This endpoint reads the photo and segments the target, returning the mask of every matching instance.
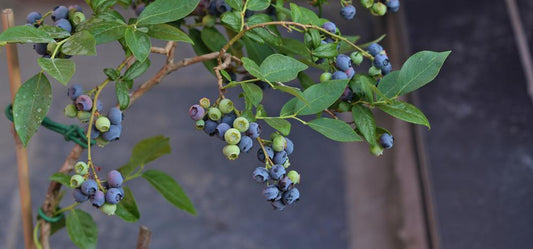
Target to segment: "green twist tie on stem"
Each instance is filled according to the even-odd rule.
[[[60,213],[59,215],[52,217],[47,216],[43,211],[42,208],[39,208],[38,210],[38,214],[40,218],[41,218],[47,222],[50,223],[54,223],[59,221],[64,217],[64,213]],[[60,208],[56,209],[59,210],[59,209]]]
[[[72,141],[79,145],[85,149],[87,149],[87,139],[85,134],[83,130],[80,126],[76,125],[66,125],[59,123],[53,121],[47,117],[45,117],[42,122],[41,125],[50,130],[63,135],[66,141]],[[5,114],[8,119],[13,122],[12,105],[8,105],[5,110]],[[96,144],[96,140],[91,140],[91,145]]]

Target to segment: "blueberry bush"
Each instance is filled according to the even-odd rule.
[[[15,129],[23,145],[27,146],[38,127],[48,122],[46,117],[52,101],[50,78],[60,83],[56,87],[66,88],[71,102],[64,109],[64,116],[78,120],[84,131],[76,137],[72,131],[70,137],[76,144],[64,166],[52,176],[45,203],[41,207],[34,239],[38,247],[49,248],[48,236],[65,226],[74,244],[80,248],[95,248],[97,243],[97,227],[91,215],[77,208],[87,202],[107,215],[115,215],[128,222],[136,222],[141,216],[133,194],[127,186],[129,182],[141,177],[175,207],[192,214],[196,213],[193,205],[177,182],[170,175],[158,170],[144,168],[147,164],[170,152],[169,137],[159,136],[144,139],[135,146],[127,164],[115,169],[106,169],[104,176],[91,153],[91,146],[112,146],[121,136],[122,126],[127,124],[122,115],[136,100],[170,74],[186,66],[201,62],[212,75],[219,97],[211,100],[200,95],[198,103],[192,103],[187,113],[192,120],[191,126],[225,142],[219,157],[234,160],[253,149],[259,162],[251,173],[251,180],[263,185],[262,194],[274,209],[281,210],[297,201],[301,194],[297,187],[301,180],[298,171],[291,168],[289,157],[294,151],[295,144],[289,137],[292,127],[289,119],[306,126],[330,139],[341,142],[367,142],[371,153],[377,156],[393,146],[394,138],[388,130],[377,125],[373,113],[376,109],[407,122],[430,127],[428,120],[420,110],[398,98],[427,84],[435,78],[450,52],[421,51],[411,56],[404,64],[393,67],[385,50],[379,43],[382,38],[363,44],[359,43],[359,37],[349,34],[319,14],[327,0],[312,0],[309,5],[280,0],[85,0],[90,9],[82,9],[79,5],[58,6],[45,13],[32,12],[27,15],[26,24],[9,28],[0,34],[0,47],[12,43],[31,43],[38,56],[37,62],[42,70],[26,81],[17,92],[10,111]],[[88,89],[70,82],[76,70],[72,56],[94,56],[98,45],[113,42],[120,44],[125,58],[116,68],[102,68],[105,81]],[[352,20],[358,11],[367,11],[376,16],[397,12],[401,6],[399,0],[361,0],[353,4],[351,0],[341,0],[337,11],[343,19]],[[293,96],[277,113],[267,114],[263,105],[264,91],[275,91]],[[152,66],[149,57],[151,53],[166,55],[167,60],[158,73],[145,83],[136,79]],[[174,62],[177,42],[191,45],[197,56]],[[117,105],[105,107],[99,99],[102,91],[115,91]],[[230,90],[240,92],[240,100],[226,98],[225,93]],[[63,193],[60,188],[67,187],[71,197],[63,201],[68,206],[61,208]],[[317,80],[308,75],[310,67],[323,72]],[[152,46],[151,39],[168,41],[165,47]],[[261,126],[271,126],[276,132],[263,135]],[[133,10],[131,16],[124,16],[118,12],[120,8]],[[341,119],[337,113],[351,113],[350,120]],[[238,110],[233,101],[244,102],[244,108]],[[78,160],[84,148],[87,160]]]

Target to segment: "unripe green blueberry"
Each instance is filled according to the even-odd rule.
[[[218,107],[223,114],[224,112],[224,114],[232,112],[234,108],[233,102],[229,99],[226,98],[221,100]]]
[[[95,139],[96,140],[96,144],[100,147],[103,147],[109,143],[109,141],[107,141],[100,136]]]
[[[241,134],[240,131],[234,128],[229,128],[224,134],[224,138],[227,143],[231,145],[235,145],[238,144],[241,138]]]
[[[210,101],[209,99],[204,97],[205,98],[200,99],[199,101],[200,107],[201,105],[204,109],[208,109],[210,106]]]
[[[292,170],[287,173],[287,177],[295,184],[298,184],[300,181],[300,175],[297,171],[293,170]]]
[[[282,136],[278,136],[274,138],[272,143],[272,147],[274,151],[279,152],[284,150],[286,145],[286,139]]]
[[[371,8],[374,3],[374,0],[361,0],[361,5],[366,8]]]
[[[356,51],[352,53],[351,53],[350,57],[353,64],[358,65],[360,65],[362,63],[363,59],[364,59],[362,53],[360,52]]]
[[[233,123],[233,127],[236,129],[240,132],[246,132],[249,128],[249,122],[246,118],[242,117],[239,117],[235,119]]]
[[[270,138],[271,141],[273,141],[276,137],[281,136],[279,133],[275,132],[273,133],[271,133]]]
[[[82,161],[78,161],[75,165],[74,167],[75,171],[77,174],[84,175],[88,173],[88,169],[89,169],[88,165],[84,162]]]
[[[287,160],[281,165],[285,168],[287,168],[291,165],[290,160],[288,157]]]
[[[81,186],[85,180],[82,175],[74,174],[70,179],[70,185],[72,188],[76,188]]]
[[[74,26],[76,26],[85,21],[86,19],[85,15],[81,12],[76,12],[72,15],[69,15],[69,19]]]
[[[351,109],[351,105],[347,102],[343,101],[339,103],[338,108],[339,112],[349,112]]]
[[[102,132],[106,132],[108,131],[111,124],[109,119],[108,118],[104,116],[99,116],[95,123],[96,129],[97,129]]]
[[[200,120],[196,121],[195,125],[196,129],[200,130],[204,130],[203,129],[205,125],[205,121],[203,120]]]
[[[214,107],[210,107],[208,111],[208,115],[209,119],[214,120],[212,121],[217,121],[221,119],[222,115],[221,111],[218,108]]]
[[[216,21],[216,17],[215,17],[211,15],[207,15],[202,18],[202,24],[206,27],[213,27],[215,25]]]
[[[383,154],[383,150],[384,150],[382,147],[377,144],[375,145],[370,146],[370,150],[371,154],[376,155],[374,156],[379,156]]]
[[[77,118],[82,122],[87,122],[89,121],[91,116],[91,112],[85,111],[78,111],[77,114]]]
[[[238,146],[236,145],[229,144],[223,147],[223,153],[229,160],[233,160],[237,159],[240,153],[240,150]]]
[[[319,80],[321,81],[319,82],[324,82],[330,80],[332,78],[332,74],[328,72],[325,72],[321,74]]]
[[[373,4],[370,10],[371,14],[375,15],[376,16],[382,16],[386,14],[387,10],[387,9],[386,5],[380,2],[377,2]]]
[[[77,116],[78,111],[74,104],[68,104],[64,109],[64,115],[69,118],[73,118]]]
[[[373,77],[377,77],[377,76],[381,75],[381,69],[374,67],[376,66],[371,66],[373,67],[370,67],[368,71],[369,75]]]
[[[116,204],[112,204],[106,203],[100,208],[103,213],[107,215],[114,215],[117,208]]]

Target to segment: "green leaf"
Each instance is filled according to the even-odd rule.
[[[42,30],[29,26],[23,25],[21,26],[16,26],[9,28],[1,33],[0,34],[0,42],[13,43],[44,43],[55,42],[55,40],[46,32]]]
[[[166,154],[171,154],[171,148],[169,142],[169,138],[159,135],[161,136],[157,136],[145,139],[136,144],[132,151],[132,154],[128,163],[124,165],[117,170],[123,174],[121,175],[127,176],[135,170],[138,166],[142,166]]]
[[[297,22],[304,24],[312,24],[321,26],[320,25],[320,21],[318,16],[312,11],[306,8],[299,7],[297,4],[291,3],[290,5],[292,21]]]
[[[71,36],[71,34],[64,29],[55,26],[43,25],[39,27],[39,30],[41,30],[47,33],[50,37],[55,39],[58,38],[65,38]]]
[[[66,225],[68,234],[72,242],[78,247],[82,249],[95,249],[97,245],[98,233],[96,225],[92,218],[90,214],[78,209],[73,209],[66,218]]]
[[[364,100],[370,103],[373,103],[373,94],[372,90],[370,86],[376,85],[375,84],[376,80],[374,78],[364,74],[356,74],[352,80],[350,82],[350,87],[353,91],[356,94]],[[381,83],[382,82],[384,78],[380,81],[380,85]]]
[[[51,76],[57,80],[61,83],[66,86],[74,74],[75,72],[75,64],[73,60],[67,59],[49,59],[44,57],[42,58],[38,58],[38,62],[39,66]]]
[[[255,28],[246,34],[254,34],[258,36],[263,40],[270,44],[277,46],[281,45],[282,43],[281,37],[279,32],[275,26],[268,26],[264,28]],[[258,24],[272,21],[271,17],[265,14],[255,14],[248,18],[248,26],[252,26]]]
[[[43,73],[38,73],[23,84],[19,89],[16,94],[13,106],[14,125],[16,131],[20,138],[25,148],[30,140],[35,133],[48,112],[52,101],[52,95],[50,83]]]
[[[128,28],[125,32],[125,39],[128,46],[131,51],[136,58],[138,60],[142,62],[147,59],[148,55],[150,54],[151,46],[151,42],[147,34],[139,31],[137,31],[132,28]]]
[[[340,54],[342,53],[344,54],[349,53],[355,50],[355,48],[344,41],[339,41],[340,46],[339,47],[338,53]],[[347,39],[351,42],[355,44],[360,38],[360,36],[342,36]]]
[[[251,75],[261,79],[263,78],[260,68],[254,61],[246,57],[242,57],[241,59],[243,63],[243,67],[245,68],[247,72],[251,74]]]
[[[306,46],[301,42],[295,39],[289,38],[282,38],[282,44],[278,46],[274,45],[277,50],[284,54],[289,55],[293,55],[308,56],[310,52],[308,50]]]
[[[282,83],[278,83],[278,84],[274,86],[274,89],[279,90],[283,92],[288,93],[294,96],[299,99],[305,103],[307,103],[307,101],[303,95],[299,88],[283,85]]]
[[[228,12],[225,12],[220,18],[222,23],[227,27],[234,31],[239,31],[239,30],[241,26],[241,19],[240,12],[236,11],[232,11]]]
[[[118,102],[121,110],[125,110],[128,106],[130,101],[129,92],[129,85],[128,87],[129,82],[127,81],[120,80],[115,83],[115,91],[117,99]]]
[[[246,48],[247,56],[251,59],[256,63],[259,64],[263,62],[268,56],[275,53],[274,51],[269,45],[265,44],[260,44],[251,40],[250,38],[244,37],[243,40],[244,44]]]
[[[70,179],[71,177],[67,174],[59,172],[56,172],[48,178],[48,180],[57,182],[65,186],[69,187],[70,185]]]
[[[140,76],[147,71],[150,66],[151,62],[149,59],[144,60],[143,62],[137,61],[129,68],[128,68],[124,74],[123,78],[126,80],[133,80]]]
[[[222,49],[227,42],[227,41],[223,34],[220,33],[217,29],[213,28],[203,28],[201,32],[201,38],[204,44],[212,51],[218,51]]]
[[[316,131],[333,140],[341,142],[349,142],[360,141],[362,140],[348,124],[341,120],[328,118],[322,118],[322,117],[313,120],[307,123],[309,127]]]
[[[247,83],[249,84],[241,84],[241,86],[244,92],[246,101],[247,103],[251,103],[254,106],[258,106],[260,102],[261,102],[263,98],[263,94],[262,89],[258,86],[252,83]]]
[[[337,48],[337,44],[335,43],[325,43],[327,44],[322,44],[317,48],[312,51],[312,55],[313,55],[320,58],[330,58],[335,57],[338,53]]]
[[[199,30],[195,29],[191,29],[189,30],[189,34],[190,38],[194,41],[193,49],[197,55],[201,55],[206,54],[212,52],[203,42],[201,38],[201,33]],[[213,68],[217,65],[217,63],[215,59],[210,60],[202,61],[207,70],[214,74]]]
[[[76,33],[72,36],[61,46],[61,50],[64,54],[71,55],[96,55],[96,41],[92,34],[87,31],[82,31]]]
[[[296,104],[298,103],[298,99],[297,98],[293,98],[284,104],[280,111],[280,116],[289,116],[295,114],[295,112]]]
[[[297,77],[301,85],[304,89],[306,89],[315,84],[315,81],[314,83],[313,79],[303,72],[300,72]]]
[[[194,10],[198,4],[200,0],[157,0],[146,6],[146,7],[137,19],[137,24],[154,24],[165,23],[175,21],[184,18]]]
[[[225,0],[226,3],[230,6],[232,6],[230,7],[239,11],[242,11],[243,5],[243,1],[241,0]]]
[[[429,122],[426,117],[419,109],[412,105],[408,103],[396,100],[394,100],[390,103],[386,104],[378,104],[377,107],[390,115],[397,118],[411,123],[423,125],[430,128]]]
[[[117,80],[120,76],[121,72],[113,68],[106,68],[103,70],[105,75],[112,81],[113,81]]]
[[[279,54],[274,54],[267,57],[263,62],[260,67],[260,71],[263,79],[272,82],[286,82],[292,80],[296,78],[298,73],[308,68],[308,66],[293,58]]]
[[[196,212],[193,205],[185,193],[175,180],[170,176],[163,172],[156,170],[146,170],[141,176],[146,179],[164,198],[176,207],[185,211],[195,216]]]
[[[376,129],[376,125],[373,113],[367,107],[360,105],[354,105],[352,108],[352,113],[355,124],[357,128],[361,133],[365,139],[369,144],[374,145],[377,140]]]
[[[248,10],[256,11],[260,11],[265,9],[269,7],[271,1],[269,0],[248,0],[247,7]]]
[[[291,127],[291,123],[285,119],[281,118],[267,118],[263,120],[273,128],[277,130],[283,134],[284,136],[288,136],[290,132]]]
[[[97,44],[101,44],[111,42],[123,38],[127,26],[122,20],[106,18],[102,17],[102,19],[98,18],[92,18],[84,24],[86,30],[90,32],[94,37]]]
[[[391,98],[396,96],[396,94],[400,92],[401,85],[399,83],[398,79],[400,72],[401,71],[392,71],[392,72],[383,77],[380,81],[378,85],[378,89],[382,92],[385,97]],[[378,95],[378,100],[382,100],[383,99],[379,96]]]
[[[423,86],[433,80],[439,72],[445,60],[451,52],[449,51],[443,52],[421,51],[411,56],[403,65],[398,76],[398,80],[400,85],[399,92],[396,93],[397,96],[411,92]]]
[[[306,115],[315,114],[321,112],[325,109],[329,107],[338,100],[344,91],[349,80],[331,80],[317,84],[316,84],[308,88],[303,92],[303,96],[308,103],[301,101],[297,102],[294,110],[296,114],[302,115]]]
[[[154,25],[149,25],[148,28],[148,32],[147,34],[151,37],[162,40],[171,41],[180,41],[190,43],[192,44],[193,42],[188,36],[188,35],[179,29],[173,26],[166,24],[156,24]]]
[[[117,204],[117,208],[115,212],[116,215],[122,219],[127,222],[134,222],[138,221],[140,217],[140,213],[137,206],[136,201],[133,194],[129,188],[125,186],[123,186],[124,194],[124,198]]]

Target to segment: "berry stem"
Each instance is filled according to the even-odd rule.
[[[241,14],[241,25],[239,30],[242,31],[243,31],[244,27],[245,27],[245,23],[244,18],[245,18],[245,14],[247,7],[248,1],[245,1],[244,4],[243,8],[240,14]]]
[[[261,148],[262,149],[265,156],[266,162],[269,162],[267,163],[266,164],[266,168],[268,169],[274,164],[268,155],[268,154],[264,146],[262,139],[259,137],[256,138]]]
[[[81,203],[75,202],[77,203],[74,203],[70,205],[55,212],[54,211],[54,216],[56,216],[67,211],[69,211],[73,209],[79,205]]]
[[[41,249],[43,248],[40,242],[39,236],[39,232],[38,232],[41,225],[40,221],[39,223],[38,221],[33,230],[33,240],[37,249]]]

